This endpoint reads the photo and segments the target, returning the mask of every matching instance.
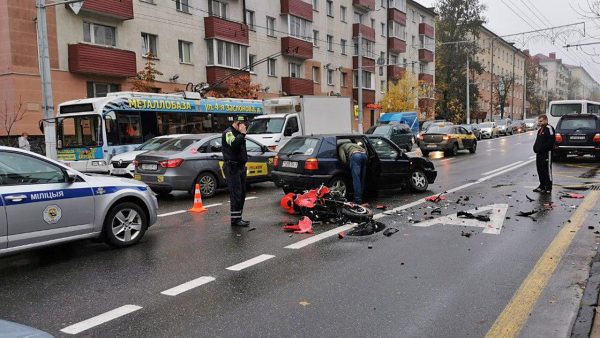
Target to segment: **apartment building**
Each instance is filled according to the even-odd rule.
[[[549,53],[548,57],[542,54],[537,54],[533,57],[538,60],[540,64],[548,70],[548,100],[563,100],[568,98],[568,88],[570,80],[570,73],[568,69],[561,59],[556,59],[556,53]]]
[[[524,95],[525,62],[526,58],[525,54],[511,43],[505,40],[490,30],[482,26],[477,41],[481,52],[474,57],[482,66],[484,70],[482,74],[476,74],[474,80],[477,84],[479,89],[479,113],[489,119],[493,116],[500,115],[498,99],[498,93],[507,88],[506,98],[504,110],[504,116],[516,119],[521,118],[525,108]]]
[[[157,78],[155,91],[172,92],[185,89],[187,83],[206,83],[216,86],[225,77],[243,67],[247,67],[253,83],[261,84],[261,97],[292,95],[338,95],[358,98],[358,35],[362,37],[362,61],[364,126],[368,127],[377,121],[380,111],[378,104],[389,81],[395,81],[406,71],[414,72],[420,80],[433,84],[435,64],[434,45],[434,11],[411,0],[179,0],[86,0],[82,5],[74,4],[49,7],[47,12],[54,104],[77,98],[102,96],[109,92],[130,89],[132,78],[150,59],[163,74]],[[11,106],[20,101],[27,110],[25,118],[17,124],[14,131],[40,134],[37,125],[42,115],[35,26],[36,8],[31,0],[14,0],[0,3],[0,100]],[[414,104],[424,106],[433,98],[426,96]]]
[[[568,90],[569,94],[568,99],[591,99],[593,94],[599,87],[598,82],[586,71],[584,67],[580,66],[570,65],[564,64],[569,71],[570,77],[570,82]]]

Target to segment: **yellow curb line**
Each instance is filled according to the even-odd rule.
[[[516,337],[527,322],[530,314],[556,268],[587,216],[597,202],[600,196],[600,191],[591,191],[585,198],[570,219],[570,222],[565,223],[562,230],[559,232],[523,282],[510,301],[496,320],[486,335],[487,338],[504,337]]]

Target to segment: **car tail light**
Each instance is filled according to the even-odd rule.
[[[419,140],[423,140],[424,138],[422,134],[418,134],[417,137]]]
[[[164,168],[174,168],[178,167],[182,164],[184,160],[179,158],[180,159],[172,159],[160,161],[159,164]]]
[[[137,168],[139,165],[139,161],[135,160],[132,161],[134,162],[132,162],[135,168]]]
[[[446,135],[441,138],[445,141],[446,141],[450,140],[450,136]]]
[[[273,165],[275,169],[278,165],[279,157],[277,156],[275,156],[273,160]]]
[[[600,143],[600,133],[598,133],[596,134],[595,135],[593,139],[593,142],[598,143]]]
[[[561,143],[563,140],[562,135],[557,133],[555,136],[555,139],[556,143]]]
[[[315,158],[309,158],[305,161],[304,168],[306,170],[317,170],[319,169],[318,164],[318,160]]]

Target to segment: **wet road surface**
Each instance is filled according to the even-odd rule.
[[[267,336],[332,337],[482,337],[488,333],[516,292],[575,212],[583,200],[560,198],[569,186],[600,184],[597,162],[571,160],[554,166],[555,189],[552,195],[544,197],[530,191],[538,184],[531,148],[535,135],[528,133],[499,139],[479,141],[477,154],[461,152],[454,158],[445,158],[439,152],[430,155],[438,171],[437,180],[426,193],[419,194],[397,191],[380,193],[369,202],[387,206],[389,210],[376,216],[381,223],[400,231],[387,238],[381,232],[370,236],[337,238],[341,225],[315,225],[315,235],[291,235],[282,231],[281,225],[296,218],[285,214],[279,207],[280,190],[268,183],[253,186],[245,207],[245,217],[254,229],[232,229],[228,224],[228,195],[223,193],[204,201],[210,211],[200,215],[185,212],[191,205],[191,195],[180,193],[159,200],[161,216],[139,245],[121,250],[109,249],[105,244],[82,241],[0,258],[0,318],[18,322],[47,331],[56,336],[131,337],[263,337]],[[543,331],[564,332],[576,310],[578,294],[576,290],[562,297],[543,293],[523,334],[533,336]],[[599,203],[594,202],[581,226],[575,230],[572,246],[581,249],[578,259],[593,254],[598,236],[589,226],[600,228]],[[431,219],[467,210],[485,214],[502,213],[501,222],[458,221],[435,225]],[[560,264],[547,288],[577,284],[585,273],[585,259],[579,259],[575,269],[568,270]],[[563,322],[544,323],[546,297],[562,308]],[[438,203],[425,202],[424,198],[447,190],[447,200]],[[531,217],[517,217],[518,211],[542,210]],[[430,213],[439,207],[439,216]]]

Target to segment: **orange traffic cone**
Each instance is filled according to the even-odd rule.
[[[208,209],[203,206],[202,198],[201,197],[200,186],[201,185],[197,184],[195,186],[194,203],[192,208],[187,211],[201,213],[206,212]]]

